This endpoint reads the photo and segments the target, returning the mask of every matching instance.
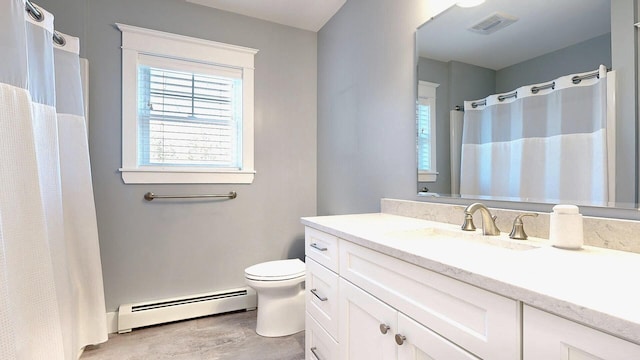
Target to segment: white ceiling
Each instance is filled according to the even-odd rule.
[[[344,4],[347,0],[185,0],[188,2],[261,19],[310,31],[317,32]]]
[[[455,60],[496,70],[608,33],[610,29],[610,0],[486,0],[485,4],[472,8],[462,8],[454,6],[428,21],[419,29],[417,34],[418,52],[421,56],[445,62]],[[466,29],[496,12],[500,12],[515,16],[520,19],[513,24],[490,35],[477,34]]]

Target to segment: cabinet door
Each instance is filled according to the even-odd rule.
[[[640,359],[640,346],[634,344],[591,328],[525,305],[524,310],[524,329],[523,334],[524,338],[523,345],[524,360],[537,360],[541,359],[550,360],[633,360]]]
[[[398,356],[398,360],[481,360],[451,342],[411,319],[399,312],[398,317],[398,334],[395,336],[399,337]]]
[[[391,360],[396,359],[396,345],[393,339],[397,329],[397,311],[343,279],[340,279],[340,302],[339,311],[340,315],[339,334],[339,344],[341,359],[346,360]]]

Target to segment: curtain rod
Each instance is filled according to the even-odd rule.
[[[593,78],[600,78],[600,74],[599,70],[594,71],[594,72],[583,75],[577,75],[572,77],[571,79],[573,84],[578,84],[583,80]],[[555,81],[548,84],[540,86],[537,86],[531,87],[531,92],[535,94],[540,90],[551,88],[554,89],[555,87]],[[611,71],[611,69],[607,68],[606,70],[607,72]]]
[[[29,0],[25,0],[25,9],[29,14],[35,21],[40,22],[44,20],[44,13],[35,5]],[[66,43],[66,39],[58,32],[54,30],[53,33],[53,41],[60,46],[64,46]]]

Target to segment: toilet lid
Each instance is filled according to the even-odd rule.
[[[245,274],[247,278],[270,281],[289,279],[305,275],[305,263],[297,259],[291,259],[287,260],[281,260],[265,262],[251,266],[245,269]]]

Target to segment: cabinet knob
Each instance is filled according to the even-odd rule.
[[[398,345],[403,345],[403,344],[406,339],[405,335],[397,334],[395,336],[395,340]]]
[[[384,334],[385,334],[390,330],[390,326],[386,324],[382,323],[384,324],[380,324],[379,328],[381,333]]]

